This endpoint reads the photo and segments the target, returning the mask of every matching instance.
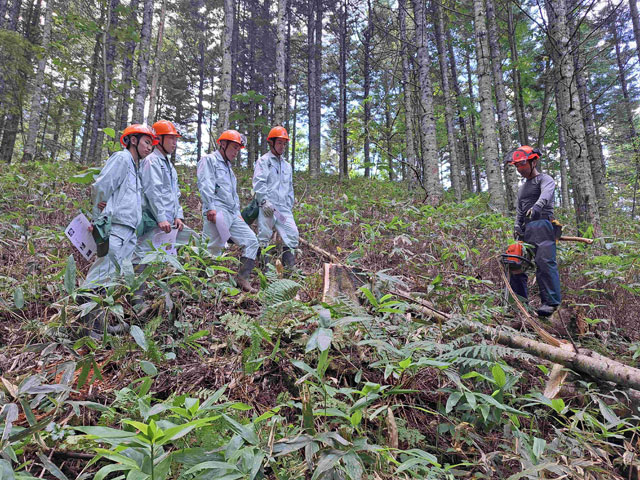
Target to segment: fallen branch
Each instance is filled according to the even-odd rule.
[[[579,242],[581,243],[592,244],[594,240],[592,239],[582,237],[568,236],[561,236],[558,240],[565,241]]]
[[[314,245],[300,237],[299,243],[309,248],[317,253],[326,257],[330,259],[334,263],[342,265],[344,264],[338,257],[323,249]]]
[[[460,324],[470,331],[481,334],[503,345],[523,350],[532,355],[569,368],[578,373],[592,377],[602,381],[609,381],[626,388],[640,390],[640,369],[635,368],[601,355],[591,350],[579,348],[577,352],[536,341],[525,337],[469,320],[459,320]],[[421,311],[426,316],[432,317],[432,310],[415,304],[414,309]]]

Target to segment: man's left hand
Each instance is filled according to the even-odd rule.
[[[539,220],[541,216],[541,212],[542,208],[538,205],[536,204],[526,212],[526,216],[533,221],[534,220]]]
[[[184,226],[183,220],[179,218],[176,218],[174,221],[174,225],[180,232],[183,230]]]

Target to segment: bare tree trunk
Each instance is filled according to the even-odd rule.
[[[147,116],[149,124],[154,124],[156,115],[157,93],[158,84],[162,54],[163,35],[166,13],[166,0],[162,0],[161,12],[157,35],[155,55],[154,55],[152,79],[150,91],[149,106],[148,114]]]
[[[311,145],[316,143],[314,136],[316,131],[314,124],[316,117],[315,113],[318,93],[317,90],[315,70],[316,72],[316,59],[315,50],[316,46],[315,39],[315,30],[316,24],[315,20],[316,0],[311,0],[307,2],[308,11],[307,20],[307,54],[308,58],[307,73],[308,117],[309,133],[308,131],[309,153],[309,162],[308,166],[309,172],[312,176],[317,176],[319,168],[312,157]]]
[[[498,158],[502,159],[506,153],[512,149],[512,143],[509,125],[509,115],[502,71],[502,53],[499,45],[494,5],[493,0],[485,0],[486,6],[487,24],[492,73],[494,81],[494,87],[497,109],[498,125],[501,153]],[[517,200],[518,178],[515,169],[510,166],[503,164],[503,172],[506,197],[506,202],[508,210],[515,210]]]
[[[278,12],[276,29],[277,33],[275,58],[276,70],[274,108],[274,124],[280,125],[284,125],[285,119],[285,102],[287,102],[285,84],[285,50],[286,30],[287,24],[285,21],[285,17],[288,4],[287,0],[278,0]]]
[[[542,77],[545,85],[539,130],[536,144],[541,150],[544,146],[544,140],[546,135],[548,114],[551,102],[551,88],[554,78],[549,66],[549,60],[547,59],[544,72]]]
[[[90,136],[91,126],[93,122],[94,107],[96,90],[96,86],[99,77],[98,72],[100,44],[99,35],[97,35],[94,47],[94,52],[92,62],[90,84],[88,95],[87,107],[85,111],[85,119],[83,127],[83,132],[81,146],[80,162],[83,164],[87,163],[89,155],[88,149]]]
[[[59,145],[60,129],[62,121],[62,117],[64,113],[64,105],[67,99],[68,76],[65,76],[62,90],[61,95],[61,99],[56,112],[54,119],[54,131],[52,140],[52,144],[50,156],[50,160],[54,163],[57,159],[57,154],[59,149]],[[44,130],[46,131],[46,127]]]
[[[563,124],[558,127],[565,129],[569,158],[570,170],[574,192],[577,222],[582,232],[591,224],[596,237],[601,236],[601,230],[598,206],[586,149],[586,141],[580,108],[580,103],[574,83],[574,70],[569,48],[569,35],[567,29],[566,4],[565,0],[547,0],[545,5],[549,19],[550,30],[549,39],[552,44],[552,57],[554,61],[556,74],[556,84],[558,88],[557,102],[562,115]]]
[[[451,182],[456,199],[459,201],[462,195],[462,191],[457,147],[456,136],[454,125],[454,109],[453,100],[449,83],[449,71],[447,63],[447,55],[445,50],[444,29],[444,16],[440,5],[437,1],[432,3],[434,10],[434,21],[436,28],[436,39],[442,83],[443,92],[445,103],[445,120],[447,131],[448,147],[450,158],[450,172]]]
[[[620,41],[617,22],[614,22],[610,28],[614,40],[618,70],[618,76],[623,96],[623,106],[626,119],[626,123],[628,126],[628,141],[631,145],[634,153],[635,167],[635,177],[633,191],[633,195],[631,217],[635,219],[636,202],[638,182],[638,176],[640,172],[640,149],[638,143],[637,133],[635,128],[631,102],[628,90],[626,74],[624,68],[624,62],[621,54]]]
[[[348,15],[347,0],[343,0],[340,10],[338,12],[340,29],[339,34],[340,51],[339,80],[339,134],[340,138],[339,143],[339,177],[343,179],[348,177],[347,144],[347,81],[346,64],[348,43],[347,20]]]
[[[197,127],[197,158],[200,159],[202,155],[203,148],[202,133],[202,125],[204,118],[204,108],[203,104],[204,94],[205,66],[205,32],[203,27],[199,34],[198,44],[199,52],[199,73],[198,84]]]
[[[36,149],[37,137],[41,120],[41,113],[42,109],[41,100],[42,89],[44,82],[45,69],[48,57],[48,49],[51,35],[53,4],[53,0],[47,0],[42,41],[41,46],[43,54],[39,57],[31,103],[29,126],[22,162],[27,162],[33,159],[36,153]]]
[[[513,89],[515,98],[515,108],[518,127],[518,137],[521,145],[529,145],[529,140],[528,129],[524,104],[524,99],[522,84],[518,63],[519,58],[517,49],[516,38],[516,24],[513,13],[513,5],[507,4],[508,13],[507,17],[508,25],[508,34],[511,56]]]
[[[435,117],[433,103],[433,90],[429,70],[431,62],[427,44],[427,31],[425,25],[425,14],[423,0],[412,0],[416,27],[416,38],[420,93],[419,111],[420,119],[420,131],[422,139],[422,151],[423,181],[429,201],[432,205],[439,203],[442,193],[442,187],[439,181],[439,164],[436,134]]]
[[[218,134],[229,128],[230,103],[231,99],[232,47],[232,39],[234,28],[234,5],[233,0],[224,0],[224,14],[225,22],[223,38],[222,67],[220,77],[220,105],[219,105],[217,126]]]
[[[637,0],[629,0],[630,10],[632,22],[635,41],[636,47],[636,52],[638,56],[638,60],[640,61],[640,21],[637,4]]]
[[[308,42],[308,76],[307,81],[308,85],[309,117],[309,173],[314,177],[320,174],[320,150],[321,92],[321,84],[322,62],[321,52],[322,26],[322,0],[312,0],[308,2],[308,16],[307,20]]]
[[[476,188],[475,192],[480,193],[482,190],[481,178],[479,164],[479,146],[475,116],[476,114],[476,103],[473,88],[470,60],[470,55],[467,55],[466,60],[467,80],[469,97],[472,107],[472,111],[470,112],[471,124],[471,132],[473,151],[473,162],[474,176]]]
[[[413,89],[410,80],[409,47],[406,30],[406,0],[398,0],[398,11],[400,35],[402,64],[402,79],[401,81],[405,116],[406,161],[411,165],[418,168],[415,150],[414,127],[414,115],[412,95]],[[417,184],[418,179],[412,175],[411,184]]]
[[[128,122],[130,98],[133,73],[133,60],[135,53],[136,44],[135,40],[131,40],[125,43],[125,52],[127,52],[124,57],[122,69],[121,83],[122,87],[122,93],[116,115],[116,126],[118,132],[122,132],[126,127]],[[131,28],[138,29],[137,13],[139,0],[131,0],[129,20]]]
[[[297,117],[298,112],[297,108],[298,88],[298,84],[296,83],[294,90],[293,118],[292,138],[291,153],[291,161],[292,173],[295,172],[296,151],[297,133]]]
[[[565,134],[564,133],[564,129],[560,128],[558,130],[558,146],[560,155],[559,164],[560,162],[561,184],[561,205],[563,209],[568,210],[571,204],[569,194],[568,182],[567,161],[568,155],[567,155]]]
[[[588,156],[600,215],[605,215],[608,210],[609,202],[605,182],[605,177],[604,160],[599,142],[592,109],[590,107],[590,103],[585,77],[583,61],[583,54],[580,47],[579,40],[579,29],[575,25],[575,21],[571,21],[571,25],[572,29],[576,30],[577,34],[572,36],[570,44],[573,55],[575,83],[577,88],[578,96],[580,103],[580,107],[587,143]]]
[[[502,181],[501,169],[498,160],[498,144],[496,136],[496,126],[493,108],[492,93],[491,65],[487,30],[485,20],[486,16],[482,0],[474,0],[474,19],[477,59],[477,68],[479,99],[481,110],[483,145],[483,153],[490,197],[490,206],[503,213],[506,206],[505,193]]]
[[[364,122],[364,161],[365,167],[364,174],[365,178],[369,178],[371,174],[370,145],[370,132],[369,125],[371,117],[371,104],[370,100],[371,76],[370,60],[371,54],[371,46],[373,31],[373,23],[371,1],[367,0],[368,15],[367,24],[364,31],[363,50],[364,57],[363,60],[363,82]]]
[[[5,19],[7,12],[7,0],[0,0],[0,29],[4,28],[5,23]]]
[[[463,98],[460,86],[458,80],[458,75],[450,32],[448,28],[444,24],[445,35],[447,44],[448,56],[448,64],[451,71],[451,79],[456,98],[458,122],[461,135],[461,148],[465,173],[466,187],[469,192],[473,192],[474,188],[473,181],[473,168],[471,156],[469,149],[469,144],[467,123],[464,115]]]
[[[132,120],[133,123],[144,123],[145,104],[148,90],[148,70],[150,53],[153,5],[153,0],[144,0],[144,7],[142,24],[140,42],[140,50],[138,60],[139,67],[137,79],[137,83]]]

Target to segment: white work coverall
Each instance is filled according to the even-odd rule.
[[[143,159],[140,165],[140,175],[143,198],[143,211],[147,211],[159,223],[165,221],[169,222],[173,227],[176,218],[184,219],[183,210],[179,203],[180,193],[176,170],[172,163],[157,147],[152,153]],[[134,263],[138,263],[146,254],[153,250],[152,240],[155,235],[163,231],[157,225],[139,238],[137,244],[134,257]],[[186,245],[194,231],[185,226],[177,235],[175,245]]]
[[[239,200],[237,192],[237,181],[230,164],[222,157],[221,152],[217,151],[212,154],[205,155],[198,161],[197,172],[198,186],[202,202],[203,220],[203,234],[208,237],[208,249],[214,255],[219,255],[225,244],[215,224],[207,219],[206,212],[210,210],[216,210],[216,220],[223,218],[233,242],[243,247],[243,256],[255,260],[258,249],[258,242],[255,234],[241,217]]]
[[[297,249],[299,241],[299,232],[292,213],[292,209],[294,202],[294,195],[291,164],[269,152],[258,159],[255,166],[253,181],[253,187],[259,206],[265,200],[269,201],[273,206],[284,218],[284,222],[277,218],[276,214],[270,217],[264,215],[261,207],[259,211],[258,222],[258,241],[262,248],[268,246],[274,227],[282,239],[285,245],[291,249]]]
[[[92,186],[92,200],[93,208],[92,213],[94,219],[105,216],[111,216],[111,229],[109,237],[109,250],[106,256],[97,259],[90,269],[82,286],[86,288],[94,288],[112,280],[120,267],[121,273],[133,273],[131,260],[136,244],[136,228],[140,224],[142,216],[141,203],[141,187],[138,175],[138,168],[129,150],[122,150],[111,155],[102,169]],[[106,206],[101,213],[97,205],[101,202],[106,202]]]

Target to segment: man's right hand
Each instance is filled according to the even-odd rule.
[[[171,230],[171,226],[169,222],[167,221],[157,222],[158,227],[165,233],[169,233]]]
[[[521,230],[515,229],[514,232],[514,240],[519,241],[523,241],[524,239],[524,234]]]
[[[215,224],[216,222],[216,211],[214,210],[208,210],[206,213],[207,220]]]
[[[265,216],[269,218],[273,216],[274,214],[274,210],[275,210],[272,204],[271,204],[268,200],[264,202],[262,206],[262,210]]]
[[[98,207],[100,211],[104,210],[104,207],[105,209],[107,203],[104,201],[102,201],[98,203]]]

